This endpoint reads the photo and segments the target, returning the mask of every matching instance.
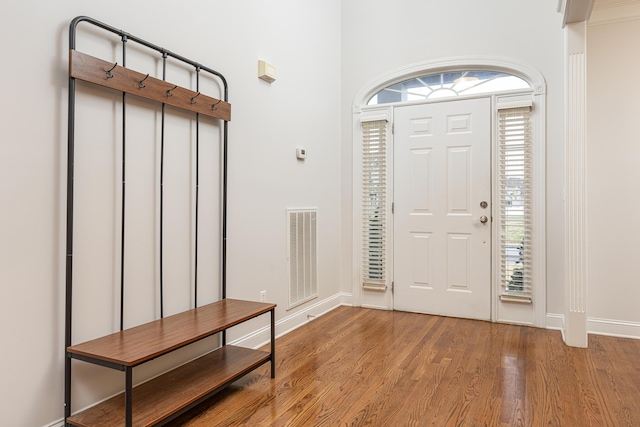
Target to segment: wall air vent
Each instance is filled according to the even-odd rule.
[[[317,297],[317,209],[287,209],[289,268],[289,309],[304,303]]]

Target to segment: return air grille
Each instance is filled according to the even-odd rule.
[[[289,244],[289,304],[288,308],[292,308],[317,297],[317,209],[287,209],[289,236],[288,240]]]

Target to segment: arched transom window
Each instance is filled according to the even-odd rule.
[[[368,105],[375,105],[399,102],[429,100],[433,99],[501,92],[514,90],[531,89],[530,85],[523,79],[507,73],[496,71],[468,70],[466,71],[452,71],[430,74],[413,78],[385,87],[377,93],[368,101]]]

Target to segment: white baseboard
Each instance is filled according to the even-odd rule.
[[[640,322],[635,322],[595,318],[589,317],[587,320],[587,334],[612,336],[616,337],[627,338],[640,339]],[[546,317],[547,325],[547,329],[559,330],[562,331],[564,340],[565,316],[561,314],[548,313]]]
[[[547,313],[546,318],[546,328],[554,330],[564,330],[565,326],[565,319],[564,315],[560,314],[551,313]]]
[[[48,424],[42,427],[64,427],[64,420],[62,419],[60,420],[55,422],[51,424]]]
[[[320,316],[340,306],[346,305],[348,306],[352,305],[352,294],[343,292],[309,305],[303,309],[281,319],[276,322],[275,332],[277,337],[282,336],[298,328]],[[228,344],[256,349],[270,342],[270,326],[268,325],[253,332],[230,342]]]
[[[592,318],[587,318],[587,329],[589,334],[593,334],[611,336],[625,338],[629,338],[640,339],[640,322],[632,322],[608,319]]]
[[[386,306],[377,305],[367,304],[362,304],[361,307],[364,308],[368,308],[382,310],[389,311],[393,311],[393,308],[390,308]]]
[[[562,335],[563,343],[565,340],[565,316],[562,314],[551,313],[547,313],[546,318],[546,329],[557,330],[561,331]]]

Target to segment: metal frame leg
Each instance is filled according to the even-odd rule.
[[[276,371],[275,364],[275,311],[273,308],[271,311],[271,378],[275,378],[275,369]]]
[[[128,366],[125,369],[126,382],[125,395],[125,423],[126,427],[132,427],[132,394],[133,382],[132,378],[133,368]]]

